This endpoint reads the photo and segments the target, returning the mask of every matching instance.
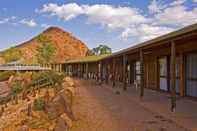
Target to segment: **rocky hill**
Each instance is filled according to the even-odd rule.
[[[38,41],[39,36],[45,36],[50,42],[48,43],[53,44],[53,46],[56,50],[56,54],[54,58],[54,63],[61,63],[68,59],[71,59],[80,57],[85,56],[88,50],[88,47],[81,41],[75,37],[70,33],[65,31],[58,27],[50,27],[37,36],[28,41],[18,45],[16,48],[20,49],[23,55],[22,59],[20,61],[23,63],[29,63],[27,64],[33,63],[37,63],[37,47],[41,45],[42,43]],[[3,61],[1,57],[1,61]]]

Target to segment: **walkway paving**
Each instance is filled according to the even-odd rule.
[[[164,106],[159,107],[155,110],[151,105],[147,106],[149,104],[145,101],[149,101],[154,104],[154,101],[146,97],[142,100],[144,101],[140,100],[136,93],[130,93],[130,89],[126,92],[121,92],[120,94],[116,94],[117,88],[113,89],[110,87],[105,85],[103,86],[98,86],[89,81],[81,80],[75,80],[77,89],[76,96],[76,100],[73,108],[75,113],[79,120],[74,124],[74,128],[70,131],[189,131],[186,127],[177,123],[177,122],[172,119],[168,117],[169,116],[161,113],[164,111],[158,112],[158,109]],[[154,97],[159,101],[158,103],[163,102]],[[152,94],[157,94],[156,92]]]
[[[153,90],[147,89],[145,89],[145,94],[142,100],[139,97],[140,90],[136,90],[135,88],[130,87],[129,86],[127,91],[123,91],[121,87],[112,89],[109,85],[105,85],[102,87],[108,88],[114,91],[118,90],[119,92],[120,90],[121,94],[127,97],[127,99],[134,101],[139,104],[145,108],[150,110],[163,116],[173,121],[178,125],[185,128],[193,131],[197,131],[197,102],[185,97],[185,98],[178,97],[177,100],[177,106],[175,114],[170,111],[170,94],[168,93],[164,93]]]

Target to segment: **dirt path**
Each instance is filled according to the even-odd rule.
[[[112,90],[105,88],[97,86],[89,82],[85,81],[76,80],[77,91],[76,92],[76,98],[74,106],[74,111],[76,115],[79,120],[74,124],[74,128],[70,131],[177,131],[186,131],[177,125],[171,120],[167,119],[163,116],[157,114],[130,100],[124,96],[120,94],[120,95],[115,94]]]

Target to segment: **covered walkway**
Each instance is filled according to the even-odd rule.
[[[169,104],[168,99],[165,98],[169,96],[168,95],[154,91],[148,90],[145,89],[146,94],[143,99],[139,99],[138,91],[133,88],[128,87],[128,91],[124,91],[120,88],[120,93],[119,95],[115,93],[119,88],[113,88],[107,85],[98,86],[92,81],[83,80],[75,79],[77,89],[76,100],[74,106],[74,111],[78,117],[78,121],[74,127],[71,131],[83,131],[87,130],[96,131],[155,131],[190,131],[188,130],[196,131],[197,127],[195,124],[197,118],[195,114],[197,107],[196,103],[186,99],[181,101],[177,103],[179,107],[176,113],[171,113],[168,108]]]

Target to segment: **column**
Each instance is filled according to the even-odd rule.
[[[171,43],[171,67],[170,65],[171,69],[170,71],[171,79],[171,111],[174,112],[175,112],[176,106],[176,71],[175,73],[176,69],[176,55],[175,44],[173,40]]]
[[[115,87],[115,66],[116,62],[115,64],[115,58],[112,58],[113,62],[113,63],[112,67],[113,65],[112,69],[113,67],[112,72],[112,87]]]
[[[86,78],[87,80],[89,76],[88,75],[89,71],[88,70],[88,63],[86,63]]]
[[[140,81],[140,97],[142,98],[144,95],[144,60],[143,51],[141,48],[140,53],[140,69],[141,73],[140,71],[141,76]]]
[[[127,70],[126,67],[127,69],[127,65],[126,62],[127,64],[127,59],[125,53],[123,56],[123,90],[126,90],[127,89],[127,85],[126,81],[127,77],[126,72],[127,74]]]

